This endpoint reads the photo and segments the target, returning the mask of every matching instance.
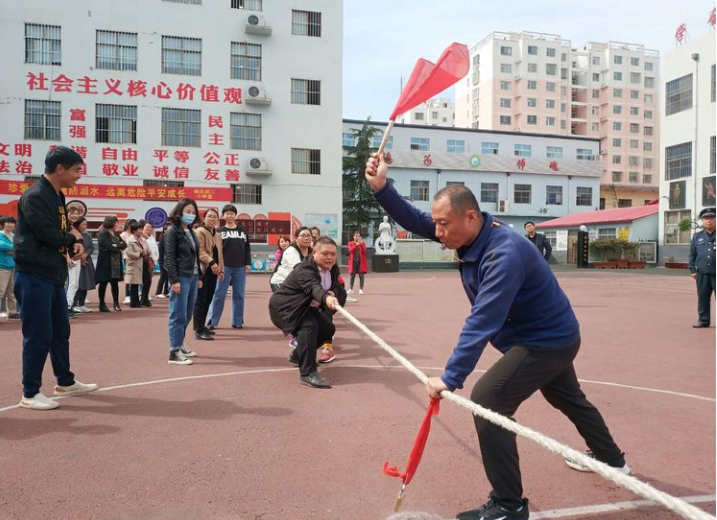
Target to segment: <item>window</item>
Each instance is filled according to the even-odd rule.
[[[446,187],[454,185],[465,186],[465,182],[459,181],[446,181]]]
[[[552,47],[547,47],[546,50],[546,56],[549,57],[556,57],[556,49]]]
[[[447,151],[451,153],[465,153],[465,140],[456,140],[449,139],[447,142]]]
[[[96,68],[100,69],[123,70],[137,70],[137,34],[121,32],[96,30]]]
[[[565,104],[567,103],[561,103],[561,112],[566,112],[567,105]]]
[[[644,64],[644,67],[645,71],[652,71],[653,69],[653,63],[651,62],[647,62],[647,60]]]
[[[500,89],[506,91],[510,89],[511,83],[508,81],[500,81]]]
[[[556,159],[562,159],[563,157],[563,148],[561,147],[548,146],[546,150],[546,156],[547,158]]]
[[[162,72],[170,74],[192,75],[201,76],[202,54],[202,39],[167,36],[162,36]]]
[[[546,74],[549,75],[556,75],[557,71],[557,65],[555,64],[546,64]]]
[[[629,144],[630,144],[630,148],[635,149],[639,148],[639,140],[635,139],[630,139]]]
[[[692,176],[692,141],[665,148],[665,180],[670,180]]]
[[[644,135],[647,136],[652,136],[653,134],[653,127],[644,126]]]
[[[715,174],[717,172],[716,149],[716,136],[711,136],[710,139],[710,170],[709,170],[711,174]]]
[[[600,64],[600,57],[594,56],[593,55],[591,62],[593,66],[599,66]]]
[[[527,124],[532,125],[536,125],[537,123],[537,116],[533,115],[528,115],[527,118]]]
[[[537,98],[527,98],[527,106],[531,108],[536,108],[537,106]]]
[[[619,138],[613,138],[612,142],[612,146],[615,147],[621,147],[622,145],[621,139]]]
[[[592,89],[592,98],[595,99],[599,99],[600,95],[600,91],[597,89]]]
[[[536,46],[529,45],[527,49],[529,55],[538,55],[538,47]]]
[[[354,133],[342,133],[342,146],[345,147],[351,147],[355,146],[356,142],[356,137]],[[380,144],[380,139],[379,141],[379,146]],[[376,147],[378,146],[373,146]]]
[[[614,105],[613,108],[613,114],[621,114],[622,112],[622,106],[620,105]]]
[[[614,88],[613,90],[613,94],[615,98],[622,98],[623,96],[623,89],[619,88]]]
[[[655,78],[653,77],[649,77],[645,76],[644,79],[644,86],[647,88],[654,88],[655,86]]]
[[[630,132],[633,133],[639,133],[640,129],[640,125],[636,123],[631,123],[630,126]]]
[[[261,114],[241,113],[230,113],[230,137],[232,149],[253,150],[262,150],[262,119]]]
[[[643,184],[652,184],[653,182],[653,175],[651,174],[643,174]]]
[[[639,176],[638,172],[629,172],[629,180],[631,183],[635,183],[639,182]]]
[[[546,91],[549,92],[555,92],[556,90],[556,83],[554,82],[546,82]]]
[[[613,60],[614,64],[622,64],[623,60],[621,55],[614,55],[614,56]]]
[[[599,123],[592,123],[591,126],[593,132],[599,132]]]
[[[711,67],[711,102],[715,103],[716,97],[716,65],[713,64]]]
[[[598,229],[598,238],[601,239],[614,239],[617,237],[616,232],[616,228],[612,227],[614,228],[602,228]]]
[[[522,157],[531,157],[532,153],[532,146],[523,144],[514,144],[514,155]]]
[[[645,157],[643,160],[643,165],[644,169],[651,169],[653,166],[653,159],[648,157]]]
[[[600,74],[598,73],[592,73],[592,81],[595,82],[599,82],[600,80]]]
[[[635,167],[639,166],[639,157],[635,156],[629,156],[628,161],[629,166]]]
[[[606,199],[604,198],[599,198],[599,209],[603,210],[603,208],[604,210],[606,205],[605,203]]]
[[[532,186],[528,184],[514,184],[514,203],[519,204],[530,204],[532,197]]]
[[[163,179],[147,179],[143,181],[143,187],[150,187],[173,188],[183,188],[185,184],[183,181],[174,181]],[[152,200],[150,199],[144,199],[147,200]]]
[[[438,119],[438,112],[436,111],[432,111],[431,114],[431,119],[436,120]]]
[[[630,93],[630,98],[633,99],[639,99],[639,91],[635,90],[631,90]]]
[[[537,82],[532,80],[529,80],[527,83],[527,89],[530,90],[537,90]]]
[[[321,105],[321,80],[291,79],[291,100],[292,104],[296,104]]]
[[[55,101],[25,100],[25,139],[30,139],[60,141],[61,137],[60,129],[61,111],[61,102]]]
[[[618,199],[618,208],[625,208],[632,207],[632,200],[630,199]]]
[[[633,84],[640,84],[641,82],[641,78],[642,78],[640,73],[632,72],[630,74],[630,83]]]
[[[511,106],[511,99],[507,98],[501,98],[500,101],[500,107],[503,108],[510,108]]]
[[[512,73],[512,66],[511,64],[501,63],[500,66],[500,72],[503,73]]]
[[[567,127],[567,121],[565,120],[561,120],[560,125],[561,129],[566,129]]]
[[[535,63],[528,63],[528,73],[537,73],[537,64]]]
[[[612,181],[615,182],[621,182],[622,180],[622,172],[620,171],[612,171]]]
[[[200,5],[202,4],[202,0],[161,0],[167,2],[179,3],[196,5]]]
[[[500,124],[503,125],[510,125],[511,123],[511,116],[500,115]]]
[[[592,187],[576,187],[576,206],[592,206]]]
[[[377,131],[374,135],[372,139],[372,143],[371,148],[379,148],[383,137],[383,131]],[[393,136],[389,135],[385,146],[385,150],[391,150],[393,147]]]
[[[612,164],[621,164],[621,160],[622,156],[620,155],[613,155],[612,158]]]
[[[668,116],[672,114],[687,110],[692,108],[692,92],[693,88],[692,83],[692,73],[680,78],[667,82],[665,86],[665,114]]]
[[[231,0],[231,8],[237,9],[241,9],[257,11],[262,11],[262,0]]]
[[[577,151],[576,156],[577,160],[592,160],[593,158],[593,151],[590,149],[577,149]]]
[[[262,204],[262,185],[256,184],[233,184],[233,203],[244,204]]]
[[[180,146],[197,147],[201,146],[201,110],[195,110],[164,108],[162,110],[162,146]]]
[[[321,175],[321,150],[315,149],[305,149],[291,148],[291,172],[294,173],[300,174]]]
[[[231,42],[231,67],[230,72],[232,80],[233,79],[261,81],[262,77],[262,46],[258,44],[243,43]]]
[[[644,101],[646,104],[650,104],[653,103],[653,95],[651,94],[645,94],[644,97]]]
[[[691,229],[681,230],[680,231],[679,224],[683,220],[692,218],[691,210],[686,210],[682,211],[666,211],[664,214],[665,223],[664,230],[664,245],[677,244],[689,244],[691,241]]]
[[[497,203],[498,199],[499,189],[499,183],[481,183],[481,188],[480,203]]]
[[[504,56],[512,56],[512,48],[508,46],[501,46],[500,49],[500,54]]]
[[[622,129],[622,123],[620,122],[613,122],[613,130],[616,131],[621,131]]]
[[[493,154],[497,155],[499,151],[499,143],[495,142],[482,142],[481,146],[482,152],[480,153],[485,154]]]
[[[118,105],[96,104],[96,143],[137,143],[137,106]]]
[[[553,249],[557,248],[556,247],[557,241],[557,231],[553,231],[547,230],[544,233],[545,237],[548,241]]]
[[[618,72],[616,71],[614,72],[613,73],[613,77],[614,81],[622,81],[623,77],[622,76],[622,72]]]
[[[563,186],[546,186],[546,205],[562,205],[563,201]]]
[[[322,12],[317,12],[292,10],[292,34],[297,35],[313,37],[321,37],[322,19]]]
[[[413,150],[425,151],[429,151],[430,147],[430,138],[419,138],[411,137],[410,140],[410,149]]]
[[[630,107],[630,115],[633,116],[638,116],[639,114],[639,108],[637,107]]]
[[[567,53],[561,53],[561,60],[562,62],[566,62],[567,60]]]
[[[547,99],[549,100],[546,100],[546,108],[549,109],[555,109],[556,103],[555,105],[555,100],[551,99]]]
[[[25,24],[25,63],[32,64],[38,64],[61,65],[61,30],[60,26],[56,26],[33,24]]]
[[[420,112],[415,112],[414,114],[414,118],[417,122],[418,120],[422,121],[425,120],[424,117],[424,113]]]
[[[653,111],[651,110],[645,110],[643,115],[645,119],[653,119]]]
[[[410,196],[412,200],[417,201],[429,201],[429,181],[416,181],[412,180],[410,186]]]
[[[644,142],[643,145],[643,151],[647,151],[650,152],[653,150],[653,146],[651,142]]]
[[[546,118],[545,122],[546,126],[555,126],[555,117],[546,117]]]
[[[640,58],[638,57],[631,57],[630,62],[631,66],[639,66],[640,64]]]

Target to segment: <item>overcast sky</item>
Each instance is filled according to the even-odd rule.
[[[470,48],[492,32],[517,32],[526,31],[556,34],[571,41],[572,47],[578,47],[589,41],[615,41],[642,44],[649,49],[656,49],[663,53],[675,48],[674,33],[680,23],[687,24],[688,38],[697,39],[711,30],[707,21],[714,2],[709,0],[506,0],[500,1],[466,0],[344,0],[344,59],[343,114],[344,118],[361,119],[371,116],[374,121],[386,121],[399,96],[401,75],[405,78],[409,75],[416,60],[422,57],[434,62],[445,47],[454,41],[465,44]]]

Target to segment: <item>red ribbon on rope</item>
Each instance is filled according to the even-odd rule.
[[[404,487],[410,483],[419,465],[431,427],[431,420],[433,415],[438,415],[439,409],[440,399],[436,398],[431,398],[426,414],[423,420],[409,457],[405,472],[400,472],[396,466],[388,467],[388,462],[384,463],[382,472],[386,475],[394,477],[400,477],[403,483]]]

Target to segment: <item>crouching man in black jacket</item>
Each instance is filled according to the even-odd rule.
[[[338,305],[344,305],[347,293],[339,281],[339,270],[336,264],[337,245],[331,238],[321,237],[315,242],[312,254],[294,268],[270,299],[269,307],[271,320],[286,335],[292,334],[297,340],[298,345],[289,360],[299,365],[301,384],[316,388],[331,388],[330,383],[318,374],[316,356],[318,347],[332,338],[335,332],[332,315]]]

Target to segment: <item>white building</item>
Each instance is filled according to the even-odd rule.
[[[397,120],[398,123],[430,126],[451,127],[455,126],[455,105],[452,99],[446,98],[434,98],[418,105],[418,106],[399,116]]]
[[[395,124],[386,147],[393,161],[388,174],[398,191],[423,210],[430,211],[431,201],[437,191],[452,183],[461,183],[471,189],[477,198],[482,210],[494,214],[520,231],[527,220],[539,222],[573,213],[598,209],[601,168],[599,139],[593,138],[558,136],[452,128],[442,128]],[[343,137],[345,146],[353,146],[352,132],[361,128],[364,122],[357,120],[344,120]],[[380,130],[374,136],[373,146],[378,148],[387,123],[370,121],[370,125]]]
[[[75,148],[86,159],[86,175],[67,198],[81,200],[89,207],[88,216],[94,228],[108,214],[141,218],[153,206],[168,211],[183,194],[197,199],[200,209],[236,202],[255,243],[275,243],[276,233],[288,233],[291,223],[317,224],[325,233],[338,237],[341,226],[341,146],[339,138],[342,106],[342,3],[331,0],[304,0],[290,4],[255,0],[73,0],[71,10],[67,3],[47,0],[0,0],[0,41],[3,76],[0,95],[0,213],[12,212],[17,197],[43,170],[44,156],[51,146],[61,144]]]
[[[702,208],[715,206],[716,172],[715,147],[716,123],[715,112],[715,84],[716,42],[714,29],[707,35],[679,47],[663,57],[662,71],[661,98],[665,100],[660,109],[661,127],[660,171],[664,172],[660,177],[660,202],[659,237],[661,248],[661,261],[671,258],[676,262],[686,262],[692,233],[688,230],[680,231],[678,224],[685,219],[697,219]]]

